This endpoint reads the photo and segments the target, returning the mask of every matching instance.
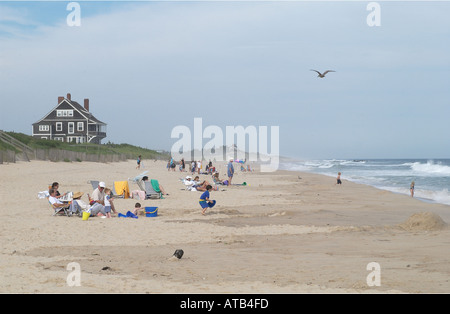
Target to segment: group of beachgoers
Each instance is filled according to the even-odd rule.
[[[235,172],[233,164],[233,159],[230,159],[227,168],[227,172],[228,180],[221,180],[219,177],[219,173],[213,166],[211,161],[207,164],[206,169],[206,173],[201,172],[202,166],[201,161],[191,161],[191,171],[192,175],[197,171],[198,174],[211,174],[214,184],[214,186],[206,180],[201,181],[197,175],[194,179],[189,175],[182,179],[181,180],[186,187],[186,190],[193,191],[201,191],[203,192],[199,200],[199,204],[202,209],[202,214],[205,215],[206,210],[211,208],[216,205],[216,201],[211,199],[210,192],[214,190],[217,191],[219,190],[219,185],[230,186]],[[185,171],[185,163],[183,158],[180,162],[180,171]],[[172,158],[168,165],[174,164]]]
[[[74,214],[83,212],[89,212],[91,216],[98,216],[106,218],[112,218],[112,213],[116,215],[116,210],[114,205],[112,192],[111,188],[107,188],[105,182],[99,182],[97,188],[92,192],[92,197],[88,194],[89,203],[84,202],[81,198],[84,194],[83,192],[77,192],[73,193],[70,201],[65,201],[64,198],[67,193],[61,195],[58,190],[59,186],[59,182],[54,182],[49,190],[48,200],[55,210],[66,208],[70,208],[69,214]]]
[[[79,214],[81,217],[81,212],[88,212],[92,216],[96,216],[104,218],[110,218],[116,216],[121,217],[125,217],[122,213],[117,213],[114,203],[114,196],[111,189],[106,186],[105,182],[100,181],[97,186],[93,191],[91,196],[87,194],[89,200],[88,204],[80,198],[85,194],[81,192],[70,193],[70,197],[66,199],[67,193],[61,195],[58,190],[59,186],[59,182],[54,182],[49,188],[47,196],[48,200],[56,211],[70,208],[69,214]],[[233,164],[233,159],[230,159],[227,165],[227,175],[228,179],[224,180],[219,178],[219,173],[213,166],[211,160],[206,166],[206,172],[202,172],[201,161],[191,161],[191,173],[206,174],[212,175],[212,184],[207,180],[200,180],[198,175],[193,178],[188,175],[184,178],[180,179],[186,188],[186,190],[202,192],[199,201],[201,207],[203,216],[207,210],[215,206],[216,201],[211,199],[210,191],[219,191],[219,186],[230,186],[235,172]],[[128,212],[126,217],[138,218],[137,215],[142,214],[144,209],[140,203],[136,203],[134,209]],[[179,163],[181,172],[186,172],[186,164],[183,158]],[[176,168],[171,165],[177,165],[172,157],[167,166],[170,170]],[[160,184],[159,187],[162,195],[169,195]],[[140,168],[142,162],[141,157],[139,155],[136,168]],[[149,180],[147,176],[142,176],[141,181]]]

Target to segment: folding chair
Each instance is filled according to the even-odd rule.
[[[50,198],[47,198],[48,202],[51,207],[53,211],[53,216],[59,215],[57,214],[64,215],[69,217],[71,216],[71,212],[69,210],[70,205],[68,204],[62,207],[57,207],[52,204],[49,199]]]
[[[162,198],[162,194],[160,190],[159,192],[155,190],[152,184],[152,181],[156,181],[157,183],[157,180],[152,180],[150,181],[144,181],[145,185],[146,198],[152,198],[154,197],[160,199],[158,198]]]
[[[98,185],[100,181],[90,180],[86,183],[93,185],[92,186],[93,190],[97,189],[98,187]]]
[[[115,198],[129,198],[129,194],[130,194],[129,190],[129,186],[127,181],[115,181],[111,192],[112,192],[112,196]],[[119,194],[115,191],[119,191],[122,193],[120,194]]]

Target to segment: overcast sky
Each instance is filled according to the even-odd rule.
[[[177,140],[170,137],[172,129],[181,124],[193,129],[194,117],[202,118],[204,127],[215,124],[225,131],[225,126],[279,126],[280,155],[301,158],[450,158],[450,2],[380,2],[381,25],[370,27],[367,23],[367,2],[323,2],[303,1],[273,2],[224,2],[79,2],[81,9],[81,26],[68,26],[67,2],[0,2],[0,129],[31,134],[31,124],[42,118],[57,104],[58,97],[71,93],[72,99],[82,104],[84,98],[90,98],[90,110],[98,119],[107,123],[107,138],[102,142],[126,143],[154,149],[170,149]],[[336,71],[321,79],[311,69]]]

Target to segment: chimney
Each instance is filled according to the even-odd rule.
[[[85,110],[89,112],[89,99],[84,99],[84,106]]]
[[[58,99],[58,104],[60,104],[64,99],[64,97],[63,96],[59,96]]]
[[[67,99],[70,100],[71,100],[71,94],[69,93],[67,93]]]

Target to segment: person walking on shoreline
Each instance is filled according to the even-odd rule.
[[[340,176],[341,176],[341,172],[338,172],[338,175],[336,179],[337,180],[336,184],[341,185],[342,183]]]

